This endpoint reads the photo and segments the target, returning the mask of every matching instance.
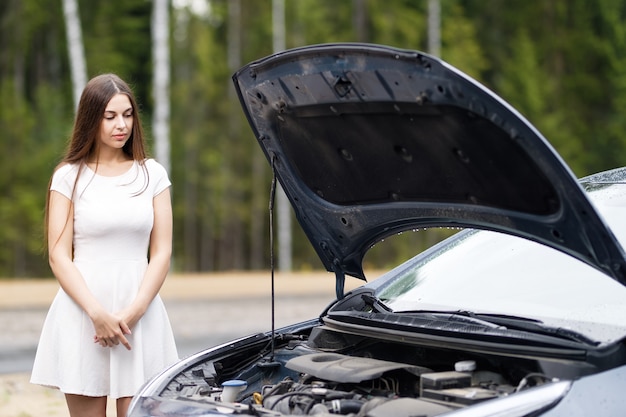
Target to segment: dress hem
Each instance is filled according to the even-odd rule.
[[[109,393],[101,394],[97,394],[85,392],[84,391],[80,392],[76,392],[70,389],[63,389],[58,386],[54,384],[41,382],[37,382],[31,379],[30,383],[34,385],[38,385],[46,388],[53,389],[57,390],[64,394],[73,395],[77,395],[95,398],[106,397],[117,400],[121,398],[134,397],[134,393],[126,395],[118,395],[120,394],[113,395]]]

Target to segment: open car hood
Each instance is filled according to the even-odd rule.
[[[379,240],[402,231],[427,227],[468,227],[498,231],[537,241],[567,253],[601,270],[626,285],[626,263],[623,249],[587,198],[574,175],[547,141],[524,117],[491,91],[466,75],[438,59],[420,52],[375,45],[350,43],[315,45],[284,51],[246,65],[232,76],[245,113],[257,139],[292,205],[298,220],[327,269],[342,279],[345,274],[364,279],[362,260],[367,250]]]

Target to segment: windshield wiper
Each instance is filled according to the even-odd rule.
[[[371,309],[371,313],[396,314],[400,315],[415,314],[421,315],[426,314],[438,319],[442,319],[470,324],[475,324],[490,328],[497,328],[504,329],[504,326],[474,316],[472,312],[458,311],[440,311],[434,310],[430,311],[426,310],[412,311],[395,312],[380,299],[370,294],[361,294],[361,298],[367,308]]]
[[[364,302],[366,306],[370,307],[374,312],[379,313],[392,313],[394,312],[391,308],[386,305],[378,298],[369,294],[361,294],[361,297]]]
[[[418,313],[435,314],[449,314],[453,318],[465,317],[471,320],[481,321],[483,323],[489,323],[493,326],[514,330],[526,331],[551,336],[595,346],[600,343],[580,333],[573,330],[559,327],[553,327],[545,325],[542,321],[535,319],[524,317],[510,315],[491,313],[476,313],[469,311],[460,310],[456,311],[426,310],[417,310],[415,311],[405,311],[401,314],[414,314]]]
[[[506,326],[499,323],[495,323],[492,321],[481,318],[470,312],[461,310],[455,311],[427,310],[418,310],[414,311],[405,311],[395,314],[422,315],[428,315],[438,319],[442,319],[469,324],[475,324],[489,328],[506,329]]]
[[[474,317],[479,318],[504,325],[508,328],[512,328],[518,330],[530,331],[547,335],[560,337],[565,339],[592,345],[597,345],[600,343],[582,334],[570,329],[559,327],[553,327],[545,325],[542,321],[528,318],[507,315],[487,313],[470,313]]]
[[[358,290],[350,297],[345,298],[332,306],[322,314],[358,317],[358,312],[393,316],[400,316],[420,318],[426,320],[430,319],[444,321],[478,325],[488,329],[499,331],[523,331],[539,335],[548,336],[593,346],[599,345],[599,343],[583,334],[569,329],[548,326],[539,320],[525,317],[493,313],[477,313],[465,310],[421,310],[395,311],[387,305],[370,291]],[[374,318],[368,315],[368,321]]]

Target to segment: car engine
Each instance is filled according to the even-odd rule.
[[[433,417],[490,400],[509,396],[533,387],[558,381],[556,375],[565,376],[569,372],[581,373],[574,361],[549,361],[503,356],[435,347],[425,347],[333,332],[318,327],[309,335],[282,334],[274,350],[268,349],[267,337],[255,344],[245,343],[245,347],[231,346],[220,356],[195,361],[191,366],[171,380],[158,397],[165,399],[181,400],[207,411],[259,416],[332,415],[381,417],[391,415],[401,417],[422,416]],[[232,400],[226,398],[225,388],[232,382],[238,383],[240,387]],[[155,413],[149,415],[169,415],[161,409],[161,414]],[[543,370],[544,366],[551,370],[549,375]]]
[[[263,407],[276,411],[283,415],[322,415],[326,414],[341,415],[357,414],[370,416],[383,415],[414,415],[435,416],[465,406],[513,392],[515,388],[503,382],[500,375],[475,371],[475,361],[458,362],[455,367],[461,371],[435,372],[428,368],[368,358],[352,357],[339,354],[315,353],[291,359],[285,366],[298,372],[301,376],[298,381],[287,378],[278,384],[266,386],[261,393]]]

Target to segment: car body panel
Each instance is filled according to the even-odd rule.
[[[574,417],[597,416],[617,416],[622,414],[626,408],[626,397],[623,393],[624,387],[624,381],[626,381],[626,365],[600,373],[585,377],[574,382],[567,395],[556,406],[542,414],[543,417]]]
[[[431,56],[418,52],[367,44],[326,44],[293,49],[248,64],[233,75],[235,86],[252,129],[292,204],[297,218],[328,271],[364,278],[361,262],[365,252],[379,240],[405,230],[433,226],[482,228],[521,236],[561,250],[595,267],[624,284],[626,280],[626,263],[623,249],[589,202],[573,174],[541,134],[516,111],[486,88],[459,71]]]

